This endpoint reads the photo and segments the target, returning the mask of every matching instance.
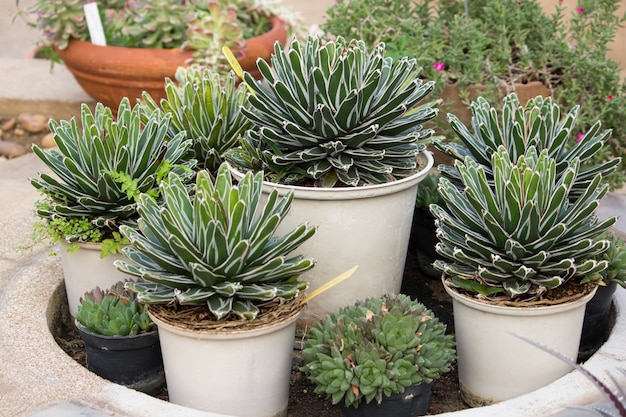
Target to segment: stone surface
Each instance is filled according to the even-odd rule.
[[[22,113],[18,115],[17,120],[19,124],[22,128],[28,132],[33,133],[37,133],[42,132],[47,129],[48,118],[41,114]]]
[[[19,144],[11,142],[5,141],[0,141],[0,156],[10,159],[18,157],[24,155],[26,152],[26,148]]]

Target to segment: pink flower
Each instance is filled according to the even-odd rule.
[[[580,14],[584,13],[585,9],[583,7],[579,7],[576,9],[579,14]]]
[[[445,65],[441,62],[438,61],[434,63],[433,68],[437,71],[443,71],[445,69]]]
[[[611,101],[613,98],[613,96],[609,94],[607,97],[607,100]]]
[[[585,133],[579,133],[576,137],[575,141],[577,142],[577,143],[582,141],[585,136]]]
[[[518,6],[521,6],[522,4],[521,0],[520,2],[519,0],[517,3]]]

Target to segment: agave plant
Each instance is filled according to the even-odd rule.
[[[172,170],[189,177],[196,162],[192,160],[183,161],[182,157],[186,154],[191,144],[181,133],[170,138],[167,134],[169,128],[171,116],[160,118],[154,115],[143,122],[139,106],[131,107],[127,98],[120,103],[116,118],[110,109],[98,103],[93,113],[86,104],[82,106],[80,123],[74,117],[69,121],[58,122],[51,120],[49,125],[58,149],[44,150],[35,145],[32,150],[52,171],[57,177],[42,172],[30,183],[44,195],[43,203],[38,205],[37,215],[50,222],[60,218],[85,220],[99,228],[114,230],[122,223],[133,223],[136,219],[137,196],[141,193],[149,193],[156,196],[158,182]],[[66,236],[69,241],[73,236]]]
[[[247,91],[235,85],[235,76],[231,73],[224,77],[210,71],[194,67],[187,69],[179,68],[176,76],[178,83],[166,78],[166,98],[157,103],[148,93],[144,93],[140,105],[149,118],[155,113],[171,115],[168,134],[174,136],[183,132],[192,142],[193,158],[198,161],[198,168],[205,169],[215,172],[223,161],[222,155],[237,144],[239,139],[250,124],[243,116],[240,109],[247,104]]]
[[[433,82],[422,82],[416,60],[407,58],[396,60],[386,56],[384,43],[369,51],[361,40],[346,41],[342,38],[324,43],[320,38],[308,37],[305,43],[295,39],[288,49],[276,43],[271,64],[260,59],[257,64],[263,79],[257,82],[250,74],[244,74],[245,81],[252,92],[249,108],[243,108],[241,112],[252,121],[253,126],[246,134],[241,148],[227,153],[227,159],[244,169],[265,170],[271,180],[291,184],[300,184],[313,178],[319,186],[331,187],[338,183],[350,186],[383,183],[415,173],[418,169],[416,155],[426,147],[422,140],[430,137],[433,131],[422,129],[422,124],[434,118],[438,113],[434,103],[422,103],[435,86]]]
[[[602,174],[604,178],[619,167],[621,160],[617,158],[596,164],[591,163],[592,159],[603,147],[611,135],[611,130],[602,130],[600,121],[596,122],[586,133],[583,138],[573,138],[580,107],[575,106],[563,116],[559,106],[550,98],[537,97],[528,101],[526,106],[521,106],[517,94],[513,93],[505,97],[500,118],[497,111],[484,97],[479,97],[471,103],[473,134],[454,114],[448,114],[449,122],[461,143],[434,141],[435,147],[457,160],[462,160],[469,156],[483,166],[488,176],[492,178],[491,156],[500,146],[504,146],[512,160],[517,160],[529,147],[533,147],[539,152],[545,149],[556,162],[556,172],[559,176],[568,169],[572,160],[576,158],[580,159],[581,165],[572,188],[572,197],[578,196],[591,183],[597,174]],[[440,167],[442,174],[459,182],[459,173],[454,168],[444,165]]]
[[[409,386],[431,382],[450,370],[450,366],[455,358],[454,342],[451,335],[445,335],[446,327],[422,304],[405,295],[388,294],[378,297],[372,297],[340,310],[337,314],[331,314],[311,329],[311,334],[305,341],[302,353],[306,363],[302,370],[316,386],[315,392],[327,396],[334,405],[343,402],[346,406],[357,407],[362,403],[368,403],[375,399],[379,404],[384,396],[402,392]]]
[[[455,165],[464,188],[462,192],[446,178],[440,178],[439,188],[445,207],[431,204],[431,210],[436,218],[438,239],[437,252],[447,260],[436,260],[434,266],[445,273],[454,284],[466,290],[486,295],[502,294],[513,299],[532,298],[572,280],[583,282],[601,279],[600,273],[607,267],[607,262],[595,258],[607,249],[609,242],[598,237],[617,221],[614,217],[600,221],[593,215],[609,186],[601,184],[602,176],[597,174],[574,202],[568,197],[579,176],[580,161],[577,157],[568,161],[568,166],[559,173],[558,163],[546,148],[540,152],[532,145],[514,161],[505,147],[501,144],[491,158],[492,175],[488,175],[484,166],[469,157],[462,163],[458,160]]]
[[[123,249],[130,262],[116,261],[117,268],[129,274],[143,278],[146,282],[127,283],[127,287],[138,293],[139,301],[150,304],[177,302],[181,305],[207,305],[212,314],[218,319],[224,318],[231,312],[246,319],[254,319],[259,311],[258,305],[277,298],[291,299],[306,288],[306,283],[297,280],[298,275],[315,266],[312,259],[290,254],[315,233],[315,227],[302,224],[280,238],[273,235],[290,208],[293,197],[292,192],[279,199],[276,189],[270,194],[265,204],[261,204],[262,173],[246,174],[237,186],[233,184],[228,165],[221,164],[214,183],[206,170],[198,173],[194,194],[190,196],[183,181],[175,173],[159,186],[165,203],[161,206],[150,195],[141,194],[138,205],[140,217],[137,228],[122,226],[121,231],[130,241],[133,246]]]

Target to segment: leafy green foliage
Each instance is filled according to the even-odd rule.
[[[481,96],[471,103],[473,133],[453,114],[448,115],[449,123],[461,143],[446,143],[436,139],[434,143],[437,148],[454,159],[461,160],[469,156],[483,166],[487,175],[492,176],[491,158],[499,146],[504,146],[511,159],[516,160],[527,151],[528,147],[533,147],[539,152],[545,149],[556,162],[556,174],[559,178],[570,166],[570,162],[576,158],[580,159],[581,167],[575,179],[571,196],[576,197],[584,190],[597,174],[602,174],[604,178],[616,170],[621,162],[619,158],[611,159],[594,163],[593,157],[604,148],[610,136],[610,130],[602,130],[599,120],[590,128],[583,139],[575,141],[572,137],[579,113],[580,107],[575,105],[567,114],[562,114],[560,107],[552,98],[537,97],[529,100],[524,107],[514,92],[505,97],[500,111]],[[454,168],[445,165],[439,167],[442,174],[458,182],[459,175]]]
[[[209,71],[196,68],[184,69],[180,68],[177,73],[177,83],[166,78],[166,97],[157,104],[146,92],[140,102],[143,112],[149,117],[156,112],[163,116],[167,114],[171,115],[168,134],[173,137],[182,132],[192,141],[191,149],[193,158],[197,160],[199,168],[207,169],[214,173],[223,161],[222,155],[237,144],[244,131],[250,126],[250,122],[243,117],[240,108],[247,105],[247,92],[244,87],[237,87],[233,72],[224,77]]]
[[[600,274],[607,266],[607,261],[595,259],[608,248],[609,242],[598,237],[616,222],[615,216],[600,222],[594,213],[609,186],[601,184],[602,176],[598,172],[573,201],[570,196],[579,176],[580,158],[569,159],[564,169],[559,171],[557,162],[546,148],[540,152],[532,145],[516,159],[512,159],[507,149],[501,144],[491,158],[492,175],[488,175],[484,166],[469,157],[455,163],[463,188],[459,188],[446,178],[440,178],[439,190],[446,207],[431,205],[431,211],[436,219],[438,239],[437,251],[445,260],[436,260],[434,266],[450,277],[455,284],[466,290],[486,295],[501,294],[514,299],[539,297],[547,289],[555,288],[571,280],[582,282],[600,280]]]
[[[402,392],[409,386],[430,382],[449,370],[455,358],[453,337],[445,334],[446,327],[423,305],[403,294],[368,298],[327,317],[311,329],[311,333],[305,341],[302,353],[306,363],[302,370],[312,382],[316,384],[315,392],[326,396],[335,404],[342,402],[347,406],[358,407],[360,403],[374,401],[380,402],[384,396]]]
[[[535,81],[543,83],[561,106],[580,105],[584,110],[572,128],[572,137],[586,134],[599,119],[614,132],[608,146],[592,156],[593,164],[623,155],[626,148],[626,130],[622,122],[626,117],[626,86],[620,73],[620,66],[606,55],[624,18],[620,0],[577,0],[571,14],[566,14],[563,4],[556,2],[554,12],[545,11],[538,0],[438,0],[339,0],[327,10],[328,17],[322,27],[330,36],[363,39],[369,47],[385,41],[389,55],[415,57],[423,68],[422,74],[426,79],[436,81],[436,91],[441,92],[447,84],[455,84],[459,89],[461,98],[468,107],[474,98],[467,88],[474,85],[484,85],[483,96],[493,105],[498,104],[506,93],[514,91],[516,83],[524,84]],[[614,188],[619,188],[626,176],[624,165],[605,179]],[[454,135],[442,119],[435,119],[436,131],[453,141]],[[442,108],[450,110],[450,103],[444,103]],[[568,145],[574,145],[573,138]]]
[[[261,81],[254,80],[249,73],[243,77],[253,93],[249,98],[250,108],[241,108],[245,116],[254,124],[246,133],[242,146],[227,153],[227,159],[234,164],[249,169],[266,171],[271,180],[294,184],[300,184],[310,179],[317,180],[317,186],[376,184],[386,182],[415,173],[417,168],[416,155],[426,146],[420,141],[429,137],[433,131],[422,129],[422,124],[437,115],[436,103],[422,103],[434,87],[433,83],[423,83],[419,76],[419,69],[415,60],[406,58],[395,60],[385,55],[385,47],[381,44],[369,51],[362,41],[347,42],[342,39],[324,44],[320,38],[308,37],[306,42],[294,41],[288,49],[276,44],[270,64],[260,59],[257,64],[263,77]]]
[[[32,150],[56,176],[41,173],[30,183],[42,193],[43,199],[36,206],[36,214],[49,224],[51,229],[50,236],[54,241],[63,238],[71,242],[77,242],[108,238],[123,223],[135,223],[137,215],[136,200],[138,193],[156,194],[158,183],[165,173],[173,170],[187,177],[193,174],[191,169],[195,164],[194,160],[182,160],[191,145],[191,140],[184,140],[182,133],[171,138],[167,136],[171,116],[160,118],[155,115],[142,122],[139,105],[131,108],[127,98],[120,103],[116,119],[110,109],[98,103],[94,113],[85,104],[81,109],[81,123],[74,119],[58,122],[51,120],[49,124],[58,148],[44,150],[35,145]],[[102,232],[99,236],[92,235],[94,228]],[[78,218],[77,222],[65,221]],[[86,225],[89,221],[94,227]]]
[[[427,210],[431,204],[443,204],[437,188],[440,175],[437,173],[430,173],[423,178],[419,183],[416,198],[416,207],[423,210]]]
[[[103,291],[98,287],[87,293],[80,301],[75,317],[78,322],[89,332],[106,336],[131,336],[150,331],[154,328],[154,324],[151,320],[144,306],[137,301],[134,293],[124,289],[124,283],[118,282],[107,291]]]
[[[138,293],[138,299],[145,303],[168,303],[175,301],[183,305],[206,305],[217,319],[225,318],[230,313],[245,319],[254,319],[259,312],[258,305],[276,299],[292,299],[306,288],[306,283],[297,280],[298,276],[315,265],[312,259],[290,254],[314,234],[316,229],[304,223],[281,237],[273,236],[291,206],[293,192],[279,198],[277,190],[271,192],[265,204],[261,203],[263,173],[247,174],[234,186],[227,164],[221,164],[214,183],[207,171],[199,171],[193,195],[189,195],[184,182],[173,173],[160,185],[162,205],[146,194],[140,196],[138,207],[140,217],[137,229],[125,225],[120,228],[123,235],[129,239],[132,246],[122,250],[130,262],[116,261],[117,268],[129,274],[143,278],[146,282],[127,283],[127,287]]]

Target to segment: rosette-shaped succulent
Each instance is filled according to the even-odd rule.
[[[325,43],[319,38],[309,37],[306,42],[294,41],[289,48],[276,44],[270,63],[258,59],[257,64],[263,79],[257,82],[249,73],[243,76],[252,93],[249,99],[251,107],[241,109],[254,125],[247,133],[241,149],[228,153],[230,161],[244,169],[264,170],[272,181],[299,185],[308,180],[315,180],[318,186],[331,187],[339,183],[350,186],[384,183],[419,171],[416,155],[426,147],[422,141],[432,134],[432,130],[422,129],[422,125],[437,115],[435,104],[423,101],[434,88],[434,82],[423,82],[419,76],[419,68],[415,59],[404,58],[395,60],[385,55],[385,45],[380,44],[370,52],[360,40],[346,41],[342,38]]]
[[[184,305],[207,305],[210,311],[219,320],[231,313],[246,319],[254,319],[260,311],[257,305],[279,298],[290,300],[305,289],[307,284],[298,280],[298,275],[314,267],[313,259],[290,254],[315,233],[316,228],[303,224],[280,237],[273,235],[290,208],[293,197],[292,192],[279,199],[276,189],[269,195],[266,203],[261,204],[262,186],[262,173],[246,174],[238,185],[233,184],[228,166],[224,163],[219,169],[214,183],[208,171],[199,171],[192,196],[184,183],[174,174],[160,184],[163,206],[149,195],[141,194],[138,205],[139,219],[137,228],[124,226],[119,230],[133,245],[122,250],[130,262],[116,261],[117,268],[129,274],[143,278],[146,282],[126,283],[128,288],[138,293],[138,301],[145,303],[164,304],[174,302]]]
[[[362,402],[381,401],[384,396],[402,392],[409,386],[430,382],[449,370],[449,366],[455,359],[454,343],[451,335],[445,335],[446,327],[425,306],[404,294],[368,298],[327,317],[315,326],[304,344],[303,357],[307,362],[302,369],[311,381],[316,384],[315,392],[328,396],[334,405],[343,402],[347,406],[357,407]]]

